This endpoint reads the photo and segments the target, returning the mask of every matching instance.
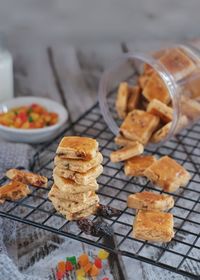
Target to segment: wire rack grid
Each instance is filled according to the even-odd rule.
[[[144,178],[128,178],[124,174],[122,165],[110,162],[109,158],[110,152],[116,148],[113,140],[114,136],[107,127],[101,115],[98,104],[96,104],[91,108],[52,142],[39,148],[34,157],[33,167],[32,170],[48,177],[49,183],[47,189],[31,188],[32,192],[28,197],[16,202],[7,201],[4,207],[0,209],[0,216],[11,219],[40,228],[108,250],[115,253],[142,261],[189,277],[193,279],[199,279],[200,275],[200,260],[199,256],[200,244],[200,238],[199,234],[200,224],[199,220],[200,214],[200,177],[199,173],[200,163],[200,143],[199,138],[200,128],[200,124],[196,124],[191,128],[184,131],[175,138],[165,144],[164,146],[157,148],[150,147],[145,150],[146,154],[155,154],[159,157],[167,154],[171,156],[176,160],[190,172],[193,177],[187,187],[181,188],[173,194],[175,201],[175,207],[170,211],[174,214],[175,227],[174,225],[175,235],[172,241],[167,244],[150,242],[137,240],[132,237],[132,227],[135,216],[134,210],[127,208],[127,196],[132,193],[147,190],[151,190],[157,192],[162,192]],[[101,203],[116,207],[122,211],[121,215],[116,218],[104,219],[113,227],[115,243],[115,248],[104,243],[102,237],[94,237],[87,235],[80,231],[75,222],[66,221],[65,218],[56,212],[52,204],[48,199],[48,192],[52,184],[52,176],[53,162],[55,155],[55,151],[59,142],[63,135],[81,135],[96,138],[100,145],[100,150],[104,158],[104,172],[99,178],[100,188],[98,192]],[[0,180],[1,185],[6,182],[6,177]]]

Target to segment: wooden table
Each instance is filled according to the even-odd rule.
[[[45,47],[39,44],[31,48],[20,50],[11,49],[14,57],[15,96],[21,96],[28,95],[48,97],[61,103],[69,110],[69,123],[75,120],[79,116],[95,102],[97,98],[98,84],[103,71],[106,68],[121,55],[124,50],[121,43],[116,44],[106,44],[93,47],[89,46],[78,48],[66,45],[50,45]],[[187,279],[183,277],[164,270],[130,259],[124,257],[123,261],[126,268],[127,278],[131,280],[136,279],[164,279]],[[26,260],[26,264],[30,269],[31,263],[35,262],[38,256],[33,254],[32,250],[35,245],[29,246],[23,249],[24,243],[20,241],[19,249],[20,253],[19,258],[19,264],[23,267],[22,263]],[[47,237],[57,244],[61,243],[61,238],[52,234],[39,231],[36,235],[42,235],[44,243]],[[41,256],[49,254],[51,250],[43,247]],[[129,43],[128,46],[132,51],[134,48],[134,44]],[[73,245],[76,251],[77,245]],[[20,236],[20,232],[17,234]]]

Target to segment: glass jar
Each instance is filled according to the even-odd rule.
[[[163,137],[158,137],[159,141],[149,140],[158,146],[179,132],[180,130],[189,126],[200,119],[200,45],[199,41],[193,41],[188,44],[183,44],[175,45],[147,53],[129,53],[122,55],[116,63],[109,69],[105,71],[101,79],[99,89],[99,101],[102,114],[109,128],[115,135],[119,135],[120,127],[122,122],[116,112],[116,103],[117,93],[119,86],[122,82],[127,82],[129,87],[139,86],[141,93],[136,109],[146,110],[147,106],[153,99],[157,99],[173,109],[172,119],[169,123],[162,124],[159,131]],[[167,100],[163,95],[168,95]],[[163,128],[166,128],[163,134]]]
[[[5,100],[13,98],[13,91],[14,93],[13,84],[13,61],[11,53],[8,50],[7,46],[7,42],[5,34],[0,32],[0,102]]]

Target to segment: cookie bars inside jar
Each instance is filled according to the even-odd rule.
[[[147,144],[152,134],[158,127],[160,121],[159,117],[147,112],[140,110],[133,110],[133,111],[129,113],[122,124],[120,128],[120,135],[130,140],[135,140],[143,144]]]
[[[155,129],[154,133],[169,122],[172,122],[171,129],[165,129],[165,133],[161,133],[153,143],[155,145],[177,134],[176,125],[179,121],[179,117],[187,117],[190,124],[200,118],[199,100],[200,92],[198,88],[200,79],[199,62],[199,56],[187,45],[176,45],[168,46],[163,49],[154,50],[150,52],[139,55],[135,53],[126,56],[124,60],[108,71],[107,81],[104,81],[104,87],[99,89],[103,91],[102,96],[111,96],[105,91],[114,89],[117,85],[120,90],[125,84],[126,92],[126,98],[118,98],[121,96],[117,94],[117,103],[123,105],[124,113],[123,119],[127,117],[127,114],[135,110],[141,110],[146,111],[154,115],[159,116],[160,120],[159,126]],[[117,130],[116,126],[123,125],[120,121],[116,121],[116,114],[113,114],[113,103],[109,102],[101,106],[110,109],[110,115],[106,113],[107,109],[102,111],[106,121],[112,130],[116,135]],[[137,102],[133,102],[133,107],[129,104],[130,94],[129,88],[138,89],[138,98],[133,96],[133,100],[136,98]],[[127,139],[131,140],[129,136],[122,135]],[[117,72],[118,76],[114,76]],[[102,103],[106,101],[102,99]]]

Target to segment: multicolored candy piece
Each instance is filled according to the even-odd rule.
[[[62,280],[63,277],[65,273],[63,273],[63,272],[58,270],[56,273],[56,280]]]
[[[87,279],[83,276],[77,276],[77,278],[75,279],[80,280],[85,280]]]
[[[100,272],[100,270],[95,266],[97,265],[93,264],[91,269],[89,273],[91,277],[96,276],[98,276]]]
[[[100,258],[96,258],[94,262],[95,266],[100,269],[102,268],[102,262]]]
[[[83,254],[79,256],[78,261],[79,265],[82,267],[86,266],[89,262],[89,258],[87,254]]]
[[[65,261],[60,261],[57,266],[57,270],[60,272],[61,272],[65,273],[66,269],[66,265]]]
[[[109,254],[110,253],[104,250],[105,249],[100,249],[98,253],[98,257],[102,260],[104,260],[108,258]]]
[[[76,265],[77,263],[76,257],[74,256],[70,257],[67,257],[66,260],[70,262],[71,262],[72,265]]]
[[[72,271],[73,270],[73,266],[71,262],[70,261],[66,261],[66,271]]]
[[[90,262],[88,262],[83,268],[86,274],[88,274],[92,267],[92,263]]]
[[[77,278],[80,277],[84,277],[85,276],[85,272],[83,268],[78,269],[76,270],[76,274]]]

